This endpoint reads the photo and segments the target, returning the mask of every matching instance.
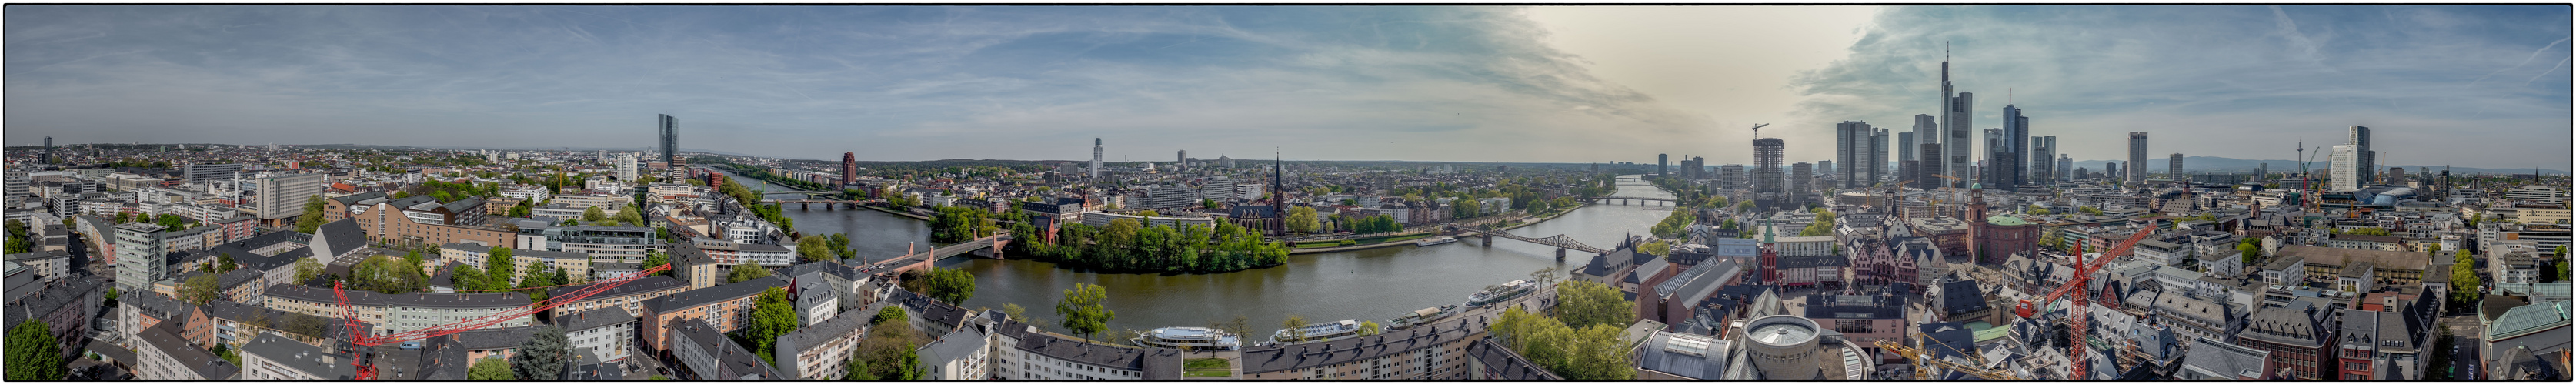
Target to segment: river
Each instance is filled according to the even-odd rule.
[[[1563,264],[1554,260],[1555,248],[1500,238],[1489,248],[1472,238],[1455,243],[1420,248],[1407,246],[1347,252],[1291,256],[1285,266],[1218,274],[1105,274],[1062,269],[1046,262],[960,258],[939,261],[939,267],[964,269],[976,275],[977,290],[965,306],[997,309],[1010,302],[1028,308],[1030,315],[1060,322],[1051,309],[1065,290],[1080,282],[1107,288],[1107,306],[1117,314],[1109,324],[1109,331],[1142,330],[1171,326],[1199,326],[1244,315],[1255,331],[1275,330],[1288,315],[1299,315],[1312,322],[1352,319],[1379,322],[1417,309],[1464,302],[1467,296],[1490,285],[1527,277],[1533,271],[1559,265],[1570,271],[1588,262],[1592,254],[1572,250]],[[867,209],[827,211],[819,208],[802,211],[789,205],[785,212],[805,234],[849,233],[854,247],[871,260],[899,256],[911,242],[930,247],[924,222]],[[1546,222],[1511,230],[1515,234],[1537,238],[1563,234],[1588,245],[1610,248],[1627,234],[1641,234],[1672,211],[1662,206],[1624,206],[1590,205]],[[1628,179],[1620,187],[1620,196],[1671,197],[1659,190]],[[754,179],[737,176],[733,180],[761,187]],[[1268,336],[1248,336],[1247,341],[1260,341]]]

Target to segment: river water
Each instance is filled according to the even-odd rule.
[[[1380,322],[1419,309],[1463,302],[1467,296],[1488,286],[1527,277],[1531,272],[1553,266],[1575,269],[1590,261],[1592,254],[1570,250],[1565,263],[1554,261],[1555,248],[1499,238],[1488,248],[1473,238],[1450,244],[1427,247],[1404,246],[1347,252],[1290,256],[1285,266],[1218,274],[1104,274],[1063,269],[1046,262],[960,258],[939,261],[941,267],[967,270],[976,276],[977,289],[966,308],[996,308],[1012,302],[1028,308],[1031,316],[1060,321],[1051,309],[1064,292],[1079,282],[1100,285],[1107,289],[1106,305],[1117,314],[1109,324],[1109,331],[1142,330],[1172,326],[1201,326],[1242,315],[1256,331],[1275,330],[1288,315],[1300,315],[1312,323],[1348,319]],[[910,243],[930,247],[924,222],[867,209],[827,211],[819,207],[802,211],[791,205],[784,211],[804,234],[848,233],[861,255],[873,260],[900,256]],[[1627,234],[1641,234],[1672,211],[1666,206],[1590,205],[1555,219],[1509,231],[1522,236],[1543,237],[1563,234],[1588,245],[1609,249]],[[1671,197],[1658,189],[1625,179],[1617,196]],[[755,180],[738,176],[733,180],[761,187]],[[1248,341],[1260,341],[1268,336],[1248,336]]]

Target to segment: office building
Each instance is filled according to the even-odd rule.
[[[1906,144],[1902,146],[1904,160],[1924,160],[1916,149],[1921,145],[1937,143],[1939,135],[1938,122],[1933,116],[1926,114],[1916,114],[1914,118],[1910,139],[1904,139]]]
[[[2127,164],[2126,181],[2130,183],[2139,183],[2146,180],[2146,169],[2138,166],[2145,164],[2148,154],[2147,150],[2148,133],[2142,132],[2129,132],[2129,158]]]
[[[2354,172],[2356,185],[2365,185],[2369,183],[2363,181],[2374,180],[2374,172],[2377,167],[2375,150],[2371,147],[2371,130],[2368,126],[2349,126],[2348,133],[2348,145],[2356,146],[2354,152],[2356,159],[2351,163],[2358,166]]]
[[[229,163],[227,164],[190,164],[182,167],[187,183],[200,184],[213,180],[233,178],[246,167],[238,163]]]
[[[43,150],[40,161],[40,164],[49,164],[54,163],[53,156],[53,150],[52,139],[49,135],[43,138]]]
[[[1992,146],[1999,150],[1992,159],[1996,164],[1992,167],[1997,173],[1989,179],[1996,181],[1987,187],[2006,191],[2015,191],[2017,186],[2024,184],[2030,172],[2027,160],[2031,158],[2029,130],[2027,126],[2029,120],[2020,109],[2010,103],[2009,98],[2002,117],[2002,144]]]
[[[1814,191],[1813,181],[1816,175],[1813,164],[1806,162],[1799,162],[1791,165],[1789,184],[1789,192],[1787,204],[1793,205],[1804,201],[1805,197]]]
[[[664,114],[657,114],[661,151],[661,161],[669,165],[677,166],[676,155],[678,142],[676,130],[677,126],[675,117]]]
[[[1914,172],[1911,185],[1929,191],[1946,185],[1946,179],[1941,178],[1941,168],[1938,164],[1944,159],[1943,154],[1945,145],[1936,143],[1917,144],[1921,147],[1917,154],[1925,160],[1917,162],[1917,168]]]
[[[1176,152],[1176,159],[1173,164],[1176,166],[1187,166],[1187,161],[1186,150],[1180,150]]]
[[[1784,197],[1782,189],[1782,179],[1785,141],[1777,138],[1761,138],[1754,140],[1754,150],[1755,165],[1751,171],[1753,179],[1752,183],[1757,205],[1766,208],[1778,207]]]
[[[1943,96],[1942,137],[1941,142],[1945,147],[1943,151],[1948,158],[1936,173],[1956,176],[1963,176],[1968,173],[1972,151],[1970,133],[1973,126],[1973,94],[1965,92],[1954,93],[1954,88],[1950,79],[1950,66],[1945,47],[1945,57],[1941,67],[1941,80]]]
[[[126,257],[116,259],[118,288],[124,292],[149,291],[152,283],[169,278],[164,255],[168,252],[164,237],[166,228],[157,224],[136,222],[115,225],[115,252]]]
[[[1746,169],[1744,165],[1738,164],[1729,164],[1718,167],[1718,184],[1720,189],[1748,189]]]
[[[2054,169],[2057,174],[2056,180],[2061,181],[2072,181],[2082,176],[2083,172],[2074,170],[2073,162],[2070,155],[2059,154]],[[2055,139],[2052,137],[2052,143]]]
[[[307,200],[312,196],[321,194],[325,187],[324,174],[316,173],[294,174],[282,174],[272,173],[255,178],[255,184],[253,201],[255,210],[253,214],[270,226],[279,226],[287,224],[287,220],[300,215]]]
[[[1868,163],[1870,168],[1865,182],[1873,184],[1892,174],[1893,161],[1890,157],[1889,129],[1879,128],[1872,133],[1868,155]]]
[[[1985,157],[1980,160],[1977,176],[1971,179],[1983,185],[1987,189],[2005,190],[2010,181],[2005,176],[2009,173],[2009,161],[2013,156],[2008,149],[2008,142],[2003,129],[1999,128],[1989,128],[1984,131]]]
[[[1816,162],[1814,171],[1816,175],[1823,176],[1829,179],[1833,179],[1832,175],[1836,175],[1834,161],[1830,160]],[[1826,186],[1838,185],[1840,183],[1830,180],[1825,183]]]
[[[2254,173],[2253,180],[2255,182],[2261,182],[2268,179],[2268,163],[2258,163]]]
[[[2120,162],[2105,162],[2104,177],[2115,181],[2125,180],[2128,174],[2124,173],[2120,170]]]
[[[2352,191],[2368,185],[2369,167],[2361,163],[2365,161],[2367,152],[2359,145],[2332,145],[2329,162],[2331,191]]]
[[[1916,151],[1915,136],[1913,132],[1902,132],[1896,134],[1896,155],[1894,162],[1901,165],[1915,160]],[[1892,174],[1899,175],[1910,175],[1914,172],[1913,167],[1905,167],[1901,166]]]
[[[2030,166],[2026,184],[2044,184],[2056,181],[2059,170],[2056,166],[2056,136],[2042,136],[2030,138]]]
[[[2174,153],[2170,155],[2170,164],[2169,168],[2168,179],[2177,180],[2186,180],[2183,171],[2184,154],[2178,153]]]
[[[636,181],[638,176],[637,160],[634,154],[621,153],[613,156],[612,165],[616,171],[617,180],[630,182]]]
[[[1657,169],[1656,173],[1658,177],[1669,176],[1667,167],[1668,161],[1668,154],[1658,154],[1657,159]]]
[[[1089,164],[1088,172],[1090,177],[1097,178],[1101,176],[1102,169],[1103,147],[1103,142],[1101,138],[1095,138],[1095,143],[1092,160]]]
[[[1834,186],[1842,188],[1854,188],[1863,187],[1874,180],[1869,179],[1871,171],[1867,164],[1870,160],[1868,153],[1875,130],[1865,121],[1845,121],[1836,125],[1836,161],[1846,166],[1842,169],[1827,171],[1833,176]]]

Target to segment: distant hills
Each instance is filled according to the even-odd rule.
[[[2273,173],[2296,172],[2299,168],[2299,162],[2288,160],[2250,160],[2220,157],[2184,156],[2184,167],[2186,172],[2248,173],[2254,171],[2258,164],[2269,164],[2268,170]],[[2451,166],[2449,170],[2454,174],[2532,174],[2534,169],[2510,169]],[[2108,162],[2125,162],[2125,160],[2079,160],[2074,162],[2074,167],[2084,168],[2097,172],[2104,169]],[[2170,158],[2162,156],[2148,158],[2147,165],[2152,172],[2162,172],[2167,168]],[[2436,172],[2444,170],[2444,165],[2380,165],[2382,171],[2389,167],[2404,167],[2408,173],[2417,172],[2420,166]],[[2323,155],[2308,165],[2312,170],[2329,166]],[[2570,174],[2566,170],[2538,169],[2541,174]]]

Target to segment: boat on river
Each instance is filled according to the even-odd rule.
[[[1138,345],[1187,350],[1235,350],[1241,347],[1240,337],[1219,329],[1200,327],[1164,327],[1141,333],[1130,341]]]
[[[1450,243],[1454,243],[1459,241],[1458,239],[1452,236],[1440,236],[1438,237],[1428,238],[1415,241],[1417,247],[1424,247]]]
[[[1403,330],[1414,326],[1426,324],[1458,313],[1462,306],[1455,304],[1422,309],[1394,318],[1390,320],[1391,330]]]
[[[1301,326],[1294,329],[1282,329],[1274,333],[1270,343],[1274,344],[1291,343],[1321,342],[1340,338],[1356,336],[1361,332],[1361,324],[1355,320],[1347,319],[1331,322],[1310,324]],[[1301,340],[1292,335],[1292,330],[1303,330],[1305,338]]]
[[[1468,299],[1467,306],[1472,307],[1480,307],[1513,299],[1529,294],[1537,285],[1527,280],[1514,280],[1498,286],[1492,287],[1471,295]]]

